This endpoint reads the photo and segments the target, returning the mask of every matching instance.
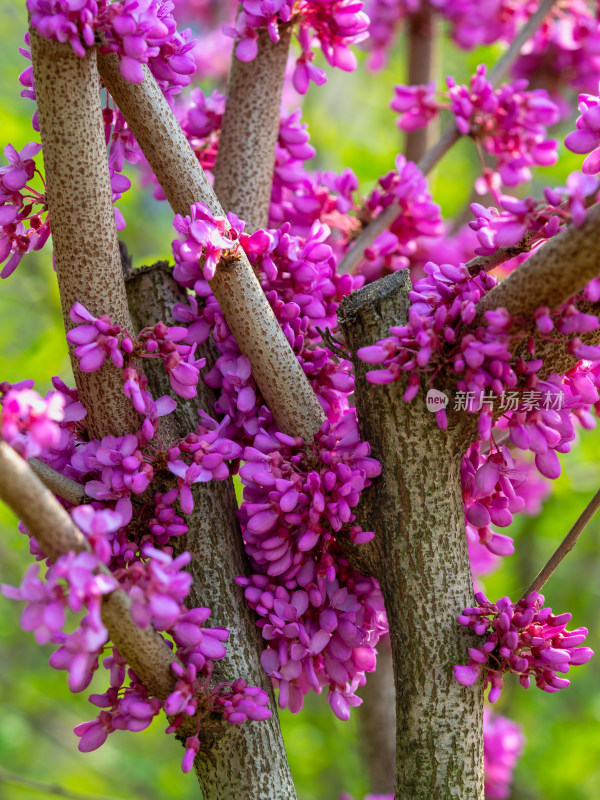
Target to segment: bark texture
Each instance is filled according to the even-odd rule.
[[[246,222],[248,230],[253,231],[267,226],[273,178],[275,150],[279,129],[282,93],[291,36],[291,26],[280,26],[280,42],[272,42],[267,29],[259,30],[257,55],[251,62],[243,62],[233,54],[227,89],[227,103],[220,133],[214,187],[217,197],[224,208],[233,212]]]
[[[90,50],[83,59],[74,54],[71,45],[43,39],[33,28],[30,32],[34,73],[46,175],[46,192],[51,222],[54,253],[64,322],[67,331],[74,327],[68,315],[72,305],[79,300],[95,317],[108,313],[112,321],[126,328],[131,328],[122,273],[118,241],[115,223],[100,100],[95,51]],[[73,371],[81,400],[87,410],[86,425],[92,439],[136,431],[140,426],[140,417],[124,394],[120,372],[108,358],[99,372],[81,373],[73,348],[69,347]]]
[[[473,687],[463,687],[453,679],[453,665],[463,663],[475,639],[455,622],[458,615],[474,602],[465,531],[460,480],[460,460],[471,426],[464,427],[459,415],[449,414],[448,431],[439,431],[434,416],[427,411],[421,395],[409,404],[402,401],[403,382],[374,387],[365,381],[366,366],[355,359],[357,408],[363,437],[371,443],[373,454],[383,462],[382,475],[364,495],[363,511],[376,533],[370,560],[378,564],[374,572],[381,585],[389,621],[395,676],[397,731],[396,798],[415,800],[483,799],[483,757],[482,734],[483,689],[480,682]],[[386,335],[391,324],[406,323],[409,282],[406,274],[396,273],[351,295],[343,302],[339,317],[352,354],[361,346],[369,345]]]
[[[258,798],[262,800],[295,800],[296,796],[278,720],[272,686],[260,663],[263,642],[241,588],[235,583],[235,578],[248,573],[242,537],[237,518],[237,506],[232,479],[224,481],[212,481],[194,486],[194,513],[185,519],[190,532],[172,543],[179,552],[186,550],[192,554],[190,569],[194,579],[188,602],[191,607],[211,607],[212,613],[208,625],[225,627],[230,630],[226,658],[216,662],[212,684],[230,682],[241,676],[250,684],[262,687],[270,695],[272,718],[262,722],[247,722],[242,725],[224,725],[206,732],[195,765],[204,800],[228,800],[235,797]],[[166,263],[133,271],[127,278],[127,289],[132,316],[137,330],[161,320],[172,325],[170,313],[175,302],[185,302],[186,293],[174,280]],[[197,407],[212,415],[215,393],[202,382],[198,386],[199,397],[191,402],[177,398],[178,408],[171,416],[175,423],[174,438],[181,438],[198,426]],[[159,363],[146,370],[152,394],[156,396],[170,392],[169,381]],[[207,370],[211,367],[217,352],[207,342],[196,354],[207,358]]]
[[[210,285],[242,352],[251,361],[253,376],[281,431],[302,437],[310,441],[324,420],[323,411],[306,377],[272,311],[245,254],[240,253],[240,257],[230,265],[218,268]],[[191,204],[198,201],[204,202],[214,214],[223,215],[223,209],[156,82],[146,68],[144,82],[136,85],[128,83],[120,75],[117,57],[112,54],[98,56],[102,78],[126,119],[160,183],[174,212],[184,215],[189,213]]]

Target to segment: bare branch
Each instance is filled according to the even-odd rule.
[[[282,93],[287,59],[292,31],[291,26],[280,26],[280,41],[273,42],[266,28],[259,31],[257,56],[250,62],[240,61],[233,51],[231,68],[228,80],[226,109],[221,128],[215,172],[214,190],[222,206],[245,220],[249,230],[253,231],[267,226],[273,178],[275,151],[279,128]]]
[[[400,205],[393,203],[366,226],[342,259],[338,268],[341,273],[351,273],[356,269],[362,260],[364,252],[369,245],[385,230],[389,227],[401,211]],[[495,87],[499,84],[514,61],[518,56],[522,46],[534,33],[558,0],[544,0],[537,12],[531,16],[506,53],[490,74],[489,79]],[[442,158],[462,136],[453,122],[444,131],[436,144],[427,151],[418,163],[418,167],[425,176],[439,163]]]
[[[28,463],[33,471],[40,479],[54,494],[75,505],[79,505],[91,500],[85,495],[85,490],[83,485],[61,474],[36,458],[31,458]]]
[[[407,84],[412,85],[425,85],[436,79],[437,67],[439,60],[439,21],[430,4],[426,3],[415,13],[408,16],[408,69]],[[424,155],[433,142],[439,135],[439,118],[430,122],[425,129],[407,132],[405,138],[404,155],[408,161],[418,162]]]
[[[51,221],[54,255],[66,331],[74,327],[68,315],[72,305],[78,300],[94,315],[109,314],[112,321],[129,329],[131,325],[128,312],[114,215],[98,84],[95,50],[89,50],[84,57],[77,56],[70,45],[44,39],[33,28],[30,32],[34,73],[46,175],[46,191]],[[88,412],[86,422],[91,437],[123,434],[140,428],[140,418],[123,392],[123,383],[118,369],[109,360],[98,372],[84,373],[79,370],[78,362],[70,348],[72,366],[81,400]]]
[[[49,558],[53,560],[71,551],[82,552],[89,549],[87,541],[66,511],[33,472],[29,466],[6,442],[0,441],[0,497],[23,522]],[[168,645],[152,627],[141,629],[133,622],[130,612],[131,601],[124,591],[117,590],[103,598],[101,613],[102,619],[114,644],[152,694],[164,700],[173,690],[175,680],[170,665],[177,660]]]
[[[273,414],[280,430],[310,441],[324,420],[323,411],[303,371],[277,321],[245,254],[240,253],[240,257],[227,268],[219,268],[211,283],[211,288],[220,306],[242,352],[251,361],[253,375],[266,402]],[[217,215],[222,215],[223,211],[178,123],[150,72],[145,68],[145,80],[140,84],[134,85],[124,80],[119,71],[118,58],[114,53],[98,56],[102,79],[124,115],[161,185],[175,213],[189,214],[192,203],[202,201]]]
[[[580,535],[592,518],[600,506],[600,489],[594,496],[575,523],[560,545],[534,580],[524,593],[521,599],[524,600],[533,592],[541,592],[541,590],[564,558],[574,547]]]

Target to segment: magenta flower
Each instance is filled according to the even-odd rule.
[[[580,93],[579,98],[579,109],[581,113],[576,122],[576,130],[568,134],[565,139],[565,146],[574,153],[583,154],[589,153],[582,166],[582,172],[586,175],[594,175],[600,172],[600,97]]]
[[[475,595],[478,607],[465,609],[458,619],[459,624],[470,628],[479,636],[486,636],[485,644],[470,649],[468,664],[454,667],[456,681],[466,686],[474,684],[484,670],[486,686],[490,685],[489,701],[494,703],[500,695],[503,684],[503,673],[512,672],[518,675],[522,687],[529,688],[530,676],[534,676],[538,687],[549,693],[555,692],[569,685],[568,679],[558,677],[557,673],[567,674],[571,666],[585,664],[594,654],[590,648],[580,646],[585,642],[588,631],[585,627],[567,632],[566,626],[571,617],[570,613],[554,616],[550,608],[541,608],[545,597],[533,591],[527,599],[513,605],[507,596],[493,604],[480,592]]]

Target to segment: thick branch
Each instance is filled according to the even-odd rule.
[[[407,84],[412,85],[425,85],[436,79],[437,65],[439,58],[438,46],[439,42],[438,24],[439,20],[429,4],[425,3],[422,8],[408,17],[408,67]],[[406,132],[404,154],[408,161],[419,162],[433,142],[439,135],[439,127],[438,120],[432,120],[425,129]]]
[[[268,303],[244,253],[229,268],[219,268],[210,285],[242,352],[251,361],[254,378],[281,431],[311,440],[325,418],[322,409],[302,369],[293,353]],[[102,78],[126,119],[160,183],[174,211],[183,215],[188,214],[193,203],[202,200],[216,215],[222,215],[223,211],[179,125],[154,79],[146,69],[144,82],[137,85],[126,82],[120,75],[117,57],[112,54],[98,56]]]
[[[404,381],[376,387],[365,382],[366,365],[355,359],[357,408],[363,438],[370,441],[374,455],[382,461],[382,474],[364,494],[364,512],[376,534],[371,559],[376,562],[375,576],[380,581],[389,621],[396,685],[397,751],[396,797],[416,800],[483,799],[483,765],[482,732],[483,686],[464,688],[453,679],[453,666],[463,658],[472,640],[456,622],[457,616],[474,601],[467,549],[460,479],[460,463],[463,447],[460,415],[449,415],[449,430],[442,432],[422,402],[403,402]],[[352,352],[387,335],[390,325],[405,323],[409,304],[407,293],[410,285],[406,274],[396,273],[353,294],[342,303],[339,319]]]
[[[280,29],[281,41],[274,43],[265,28],[259,32],[257,57],[249,62],[243,62],[233,53],[227,88],[227,103],[221,129],[215,172],[214,190],[222,206],[245,220],[250,231],[267,227],[274,168],[275,148],[278,136],[283,85],[292,27],[283,25]]]
[[[194,580],[188,600],[190,607],[211,607],[210,625],[227,627],[231,632],[227,645],[227,658],[215,662],[214,683],[230,682],[241,676],[251,685],[261,686],[270,696],[273,715],[269,720],[241,725],[226,725],[209,735],[195,764],[204,800],[229,800],[234,797],[249,797],[267,800],[295,800],[295,792],[282,739],[272,686],[260,663],[263,642],[254,617],[235,578],[248,573],[233,484],[230,480],[197,484],[194,491],[195,513],[186,519],[190,532],[172,543],[179,551],[186,550],[193,556],[190,568]],[[163,263],[135,271],[127,278],[127,291],[132,315],[137,330],[161,320],[171,325],[170,313],[175,302],[185,302],[186,293],[174,280],[170,270]],[[178,408],[172,416],[176,425],[175,435],[181,438],[198,426],[197,408],[202,407],[211,415],[216,397],[212,389],[202,383],[198,387],[197,401],[187,402],[178,398]],[[159,364],[157,370],[146,370],[153,396],[170,392],[169,381]],[[207,342],[196,354],[207,358],[207,371],[211,367],[217,354]]]
[[[49,558],[53,560],[71,551],[80,552],[89,549],[86,539],[73,522],[70,516],[33,472],[27,463],[5,442],[0,441],[0,497],[23,522]],[[102,619],[114,644],[152,694],[164,699],[173,691],[175,681],[170,666],[176,659],[165,641],[150,627],[141,630],[133,621],[130,614],[130,599],[123,590],[117,590],[104,597],[101,611]]]
[[[474,324],[481,324],[485,311],[505,307],[515,317],[531,318],[537,307],[544,306],[555,309],[582,290],[589,282],[600,274],[600,205],[588,211],[585,224],[579,228],[570,226],[539,248],[518,268],[480,300],[477,306],[477,317]]]
[[[113,207],[100,101],[95,51],[91,50],[81,59],[68,44],[44,39],[34,30],[30,30],[32,55],[46,175],[46,191],[51,221],[54,255],[66,331],[73,327],[68,315],[72,305],[78,300],[94,315],[109,314],[113,322],[130,328]],[[90,436],[120,435],[140,428],[140,418],[123,392],[121,375],[109,359],[99,372],[82,373],[70,347],[71,361],[80,397],[88,412],[86,423]]]

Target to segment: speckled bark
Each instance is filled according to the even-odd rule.
[[[311,439],[322,423],[325,416],[302,369],[292,351],[265,297],[261,287],[245,255],[241,253],[240,258],[225,268],[219,268],[211,283],[211,288],[219,303],[242,352],[251,361],[254,378],[281,431]],[[182,131],[153,77],[145,70],[146,77],[141,84],[130,84],[121,77],[117,58],[110,54],[98,57],[102,77],[126,119],[160,183],[174,212],[186,215],[194,202],[202,201],[216,214],[224,213]]]
[[[46,177],[46,191],[51,222],[54,255],[66,331],[74,327],[68,316],[72,305],[79,300],[94,316],[108,313],[112,321],[126,327],[130,327],[114,216],[100,101],[95,51],[91,51],[83,58],[76,56],[70,45],[44,39],[32,29],[30,37]],[[108,360],[99,372],[82,373],[70,347],[71,361],[80,397],[88,412],[86,423],[90,436],[120,435],[140,428],[140,418],[124,394],[120,371]]]
[[[251,231],[267,226],[274,168],[275,148],[278,136],[281,107],[281,98],[292,27],[280,26],[280,42],[272,42],[267,29],[259,30],[257,57],[249,62],[243,62],[233,53],[227,88],[227,103],[220,134],[214,186],[217,197],[224,208],[234,212],[247,223],[247,229]]]
[[[585,224],[579,228],[570,226],[536,250],[529,258],[497,286],[481,299],[477,306],[477,317],[474,324],[481,324],[485,311],[502,307],[507,308],[513,316],[529,320],[538,307],[545,306],[555,309],[576,294],[589,282],[600,274],[600,205],[589,209]]]
[[[25,524],[42,549],[52,560],[69,552],[81,552],[90,549],[87,541],[67,512],[33,472],[29,466],[7,443],[0,441],[0,498]],[[141,630],[133,621],[130,614],[131,601],[124,591],[118,590],[103,598],[101,616],[111,639],[150,691],[164,700],[174,688],[174,678],[170,665],[175,659],[172,652],[164,640],[150,627]],[[109,574],[106,567],[101,570]]]
[[[188,550],[192,555],[191,571],[195,580],[188,600],[190,607],[209,607],[212,611],[209,625],[227,627],[231,631],[227,646],[227,657],[215,663],[214,683],[229,682],[241,676],[251,685],[261,686],[270,696],[273,715],[270,720],[258,723],[252,722],[239,726],[226,725],[205,736],[202,753],[196,758],[195,766],[204,800],[228,800],[239,797],[258,798],[262,800],[294,800],[296,796],[278,720],[272,686],[260,663],[263,642],[254,617],[235,578],[247,573],[243,542],[236,513],[237,507],[232,480],[197,484],[194,488],[194,513],[186,519],[190,532],[173,542],[178,550]],[[127,289],[132,316],[137,330],[161,320],[171,325],[170,310],[174,303],[185,300],[185,292],[174,280],[165,263],[133,271],[127,278]],[[196,428],[198,420],[197,407],[213,414],[214,391],[202,383],[198,386],[199,398],[191,402],[176,398],[180,406],[172,416],[176,426],[176,436],[183,436]],[[161,367],[146,371],[154,395],[169,393],[169,381]],[[197,355],[207,357],[209,368],[215,357],[214,349],[208,343],[197,351]]]
[[[396,727],[394,679],[392,654],[388,641],[380,641],[377,647],[377,668],[375,672],[368,675],[366,684],[359,692],[364,703],[356,710],[358,723],[359,741],[365,767],[369,777],[369,790],[375,794],[393,794],[395,781]]]
[[[401,382],[382,386],[371,386],[364,380],[365,366],[355,361],[357,409],[363,434],[383,464],[382,475],[365,494],[364,512],[376,532],[374,544],[378,565],[374,572],[381,585],[388,615],[395,673],[397,727],[396,797],[405,800],[483,800],[482,685],[466,688],[453,679],[453,665],[464,662],[473,640],[455,621],[462,609],[474,603],[465,533],[459,470],[465,435],[460,417],[450,417],[448,432],[439,431],[433,414],[427,412],[421,395],[410,403],[403,403]],[[340,319],[352,353],[386,335],[390,325],[406,323],[408,278],[399,272],[350,296],[342,305]]]
[[[438,56],[438,19],[430,5],[426,2],[416,13],[409,15],[407,23],[408,55],[408,73],[406,83],[410,85],[425,85],[436,79]],[[407,159],[416,163],[422,158],[439,135],[439,119],[434,119],[423,129],[407,132],[403,152]]]

